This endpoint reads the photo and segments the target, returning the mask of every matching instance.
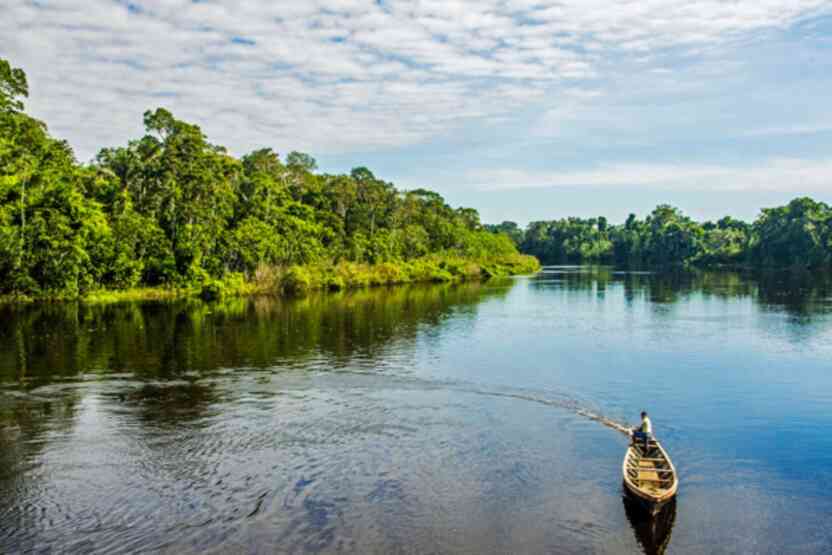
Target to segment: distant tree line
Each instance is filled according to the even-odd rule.
[[[594,262],[633,266],[744,266],[762,268],[778,268],[797,267],[814,268],[832,265],[832,207],[806,197],[793,199],[787,206],[763,209],[756,221],[749,223],[728,217],[712,222],[699,223],[686,216],[677,208],[661,204],[643,220],[631,214],[623,225],[610,225],[605,218],[571,218],[533,222],[524,230],[512,222],[485,226],[491,231],[509,236],[522,252],[538,257],[544,263],[567,263]]]
[[[91,164],[78,164],[67,142],[50,137],[44,124],[24,113],[23,99],[29,95],[26,74],[0,58],[0,292],[30,295],[72,295],[99,288],[130,288],[141,285],[189,286],[235,273],[250,278],[261,268],[347,261],[375,264],[411,260],[438,252],[468,259],[518,255],[510,239],[484,231],[476,209],[450,207],[439,194],[426,190],[400,191],[362,166],[345,175],[318,174],[314,158],[294,151],[283,158],[267,147],[235,159],[222,147],[209,143],[198,126],[177,119],[164,108],[144,113],[145,135],[122,146],[102,149]]]

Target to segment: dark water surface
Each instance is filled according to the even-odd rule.
[[[832,288],[827,276],[742,276],[730,273],[663,276],[560,266],[532,278],[480,285],[398,288],[286,301],[260,298],[205,304],[192,302],[131,304],[97,307],[66,304],[0,308],[0,553],[37,552],[120,553],[124,552],[599,553],[779,553],[832,552]],[[647,521],[623,500],[620,469],[626,438],[578,414],[588,409],[620,421],[635,421],[642,407],[650,409],[656,430],[675,461],[681,481],[677,503],[656,522]]]

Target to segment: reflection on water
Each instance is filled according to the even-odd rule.
[[[377,552],[576,553],[829,552],[832,541],[826,522],[832,515],[832,372],[832,289],[828,275],[697,273],[660,275],[598,267],[557,267],[532,278],[482,284],[381,289],[287,301],[269,298],[233,299],[223,302],[130,303],[107,306],[52,304],[0,308],[0,552]],[[627,440],[585,415],[601,415],[626,423],[648,408],[681,476],[679,500],[651,521],[622,505],[620,464]]]
[[[751,298],[760,306],[770,310],[782,310],[795,316],[811,317],[820,314],[827,314],[832,311],[832,274],[821,272],[798,271],[741,273],[733,271],[684,271],[659,273],[617,270],[606,266],[558,266],[545,268],[533,282],[537,287],[545,287],[554,280],[558,280],[563,290],[590,293],[602,298],[608,289],[615,286],[622,286],[624,298],[631,303],[637,300],[647,300],[658,305],[685,302],[693,296],[704,298],[735,299]]]
[[[640,504],[629,495],[625,494],[622,498],[626,516],[632,528],[638,543],[646,555],[662,555],[667,549],[670,543],[672,531],[676,516],[676,498],[660,509],[658,514],[652,515],[644,510]]]
[[[27,306],[0,306],[0,341],[5,347],[0,353],[0,381],[47,382],[84,373],[108,373],[127,371],[143,377],[167,377],[224,367],[261,367],[278,364],[305,365],[314,357],[325,358],[327,366],[341,366],[353,357],[381,359],[388,341],[411,341],[422,327],[440,327],[444,318],[473,316],[475,304],[490,297],[505,295],[508,289],[469,284],[461,286],[407,287],[368,290],[347,294],[318,295],[298,300],[285,301],[269,297],[250,299],[230,299],[221,303],[206,304],[194,301],[170,303],[131,303],[101,306],[68,303]]]

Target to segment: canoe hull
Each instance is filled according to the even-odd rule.
[[[640,508],[646,515],[653,516],[657,515],[667,506],[675,501],[675,495],[671,496],[666,499],[657,501],[653,499],[645,497],[630,487],[625,479],[623,485],[625,494],[630,501],[636,506]]]

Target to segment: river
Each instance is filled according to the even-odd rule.
[[[538,276],[476,284],[402,287],[284,300],[260,297],[209,304],[192,301],[91,306],[68,303],[0,307],[0,553],[39,552],[100,553],[304,552],[405,553],[819,553],[832,551],[832,324],[832,281],[825,275],[742,275],[730,272],[662,275],[597,267],[548,267]],[[677,501],[655,523],[633,510],[622,493],[621,464],[627,438],[585,416],[586,412],[633,424],[646,408],[681,477]]]

